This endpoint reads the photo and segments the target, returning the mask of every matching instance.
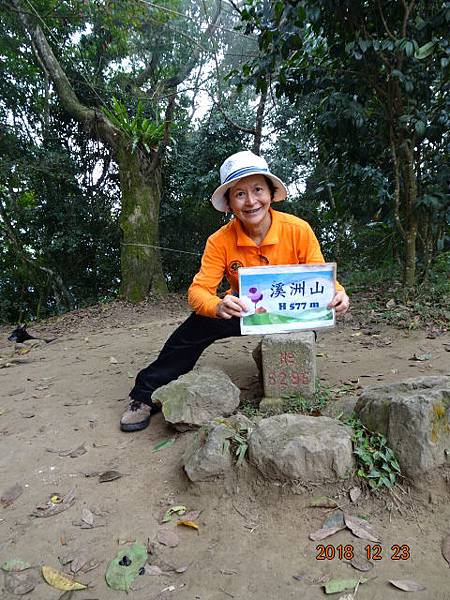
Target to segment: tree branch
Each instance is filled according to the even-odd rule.
[[[89,130],[94,132],[98,138],[116,149],[118,144],[120,133],[99,109],[85,106],[80,102],[69,81],[53,52],[39,24],[34,25],[29,15],[22,8],[18,0],[11,0],[24,29],[28,35],[39,64],[43,66],[53,81],[62,105],[69,115]]]
[[[397,39],[392,33],[389,28],[384,15],[381,5],[380,0],[377,0],[377,3],[381,19],[383,23],[386,32],[390,38],[394,41],[398,40]]]

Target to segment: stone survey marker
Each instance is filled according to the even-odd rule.
[[[264,396],[271,398],[276,398],[285,395],[301,395],[305,397],[312,397],[316,390],[316,360],[314,331],[265,336],[261,343],[261,361],[264,389]]]
[[[373,386],[364,390],[356,404],[355,411],[364,425],[370,430],[383,434],[396,455],[403,474],[413,476],[443,464],[450,462],[450,376],[429,376],[387,385]]]

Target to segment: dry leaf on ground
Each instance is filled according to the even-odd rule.
[[[122,475],[120,472],[113,470],[109,471],[106,471],[99,474],[99,481],[100,483],[112,481],[122,477]]]
[[[332,528],[339,527],[344,530],[346,527],[344,519],[344,513],[340,510],[335,510],[331,514],[327,516],[322,525],[322,529],[327,529]]]
[[[10,506],[23,492],[23,487],[17,482],[15,485],[7,489],[2,495],[0,500],[2,505],[6,507]]]
[[[198,524],[193,521],[189,520],[180,520],[175,524],[178,526],[184,526],[190,528],[192,528],[198,531],[200,529],[199,528]]]
[[[156,565],[152,565],[146,564],[144,567],[144,574],[147,575],[152,576],[156,576],[163,575],[164,573],[161,568]]]
[[[4,581],[5,589],[9,592],[16,595],[24,595],[32,591],[35,587],[36,583],[32,573],[28,571],[22,571],[20,572],[10,572],[5,574]]]
[[[408,592],[415,592],[422,591],[426,589],[423,585],[412,580],[389,580],[389,583],[401,590]]]
[[[83,455],[88,451],[85,447],[86,442],[85,442],[74,449],[70,449],[66,450],[58,449],[46,448],[47,452],[54,453],[58,454],[58,456],[63,457],[68,457],[75,458]]]
[[[76,581],[71,577],[66,574],[59,571],[47,565],[42,565],[42,574],[46,582],[51,586],[57,589],[65,591],[74,590],[80,590],[85,589],[88,587],[81,583]]]
[[[83,522],[92,527],[94,524],[94,518],[93,514],[88,508],[84,507],[81,512],[81,518]]]
[[[68,492],[66,496],[62,498],[60,502],[56,503],[50,499],[47,504],[42,506],[38,506],[34,512],[33,510],[32,516],[41,517],[49,517],[62,512],[66,510],[72,506],[75,502],[75,492],[73,489]]]
[[[374,566],[373,563],[362,557],[356,557],[351,560],[349,564],[354,568],[358,570],[363,572],[367,572],[371,570]]]
[[[358,487],[353,487],[349,492],[350,498],[353,503],[357,502],[361,495],[361,489]]]
[[[323,528],[316,531],[310,534],[309,533],[309,538],[314,541],[319,541],[329,537],[342,530],[343,528],[340,526],[334,526],[336,527]]]
[[[444,558],[450,566],[450,535],[447,535],[444,539],[442,543],[442,549],[441,547],[442,554]]]
[[[30,564],[22,560],[18,559],[10,559],[1,564],[1,569],[6,572],[20,572],[25,570],[31,568]]]
[[[313,499],[310,504],[310,507],[329,508],[335,508],[337,507],[337,503],[333,500],[325,496],[318,496],[320,497],[313,498]]]
[[[351,530],[354,535],[360,538],[365,539],[376,542],[380,542],[380,538],[369,523],[357,517],[350,515],[345,514],[344,517],[346,526]]]
[[[161,529],[158,533],[158,542],[165,546],[172,547],[176,547],[179,543],[179,538],[176,532],[172,531],[168,529]]]

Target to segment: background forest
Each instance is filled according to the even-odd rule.
[[[0,0],[0,323],[39,318],[118,297],[135,302],[150,294],[185,290],[197,270],[207,236],[228,219],[214,210],[208,199],[218,182],[218,168],[227,155],[246,147],[266,157],[274,172],[289,184],[290,198],[276,208],[298,215],[311,223],[329,260],[337,260],[339,277],[350,291],[369,288],[437,306],[449,299],[450,199],[449,124],[450,2],[409,0],[367,2],[358,0],[244,0]]]

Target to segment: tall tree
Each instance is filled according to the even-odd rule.
[[[152,4],[135,0],[125,3],[114,0],[106,0],[96,5],[76,0],[61,5],[51,0],[30,1],[10,0],[12,9],[26,32],[36,60],[45,76],[51,81],[64,111],[82,126],[88,134],[110,148],[118,167],[121,195],[120,227],[122,232],[121,255],[122,295],[130,301],[143,299],[148,291],[166,291],[159,252],[159,216],[162,193],[162,160],[169,142],[178,87],[189,77],[215,28],[220,15],[221,3],[217,0],[203,34],[198,35],[203,13],[196,5],[186,6],[180,1],[167,2],[158,9]],[[193,43],[193,31],[198,39]]]
[[[415,284],[418,236],[424,247],[442,240],[443,228],[429,226],[431,221],[435,226],[444,218],[449,202],[448,188],[440,186],[429,175],[435,171],[433,164],[440,164],[449,142],[449,98],[446,92],[450,61],[450,46],[447,34],[450,20],[450,3],[443,1],[402,0],[395,2],[384,0],[368,3],[361,0],[305,0],[297,2],[278,0],[270,3],[250,0],[241,12],[248,32],[258,30],[261,55],[251,66],[263,89],[270,73],[278,95],[285,94],[293,102],[307,98],[316,108],[316,126],[314,132],[322,155],[337,158],[340,165],[354,161],[381,169],[389,183],[390,213],[403,242],[404,283],[409,287]],[[447,163],[441,182],[448,181],[450,174]]]

